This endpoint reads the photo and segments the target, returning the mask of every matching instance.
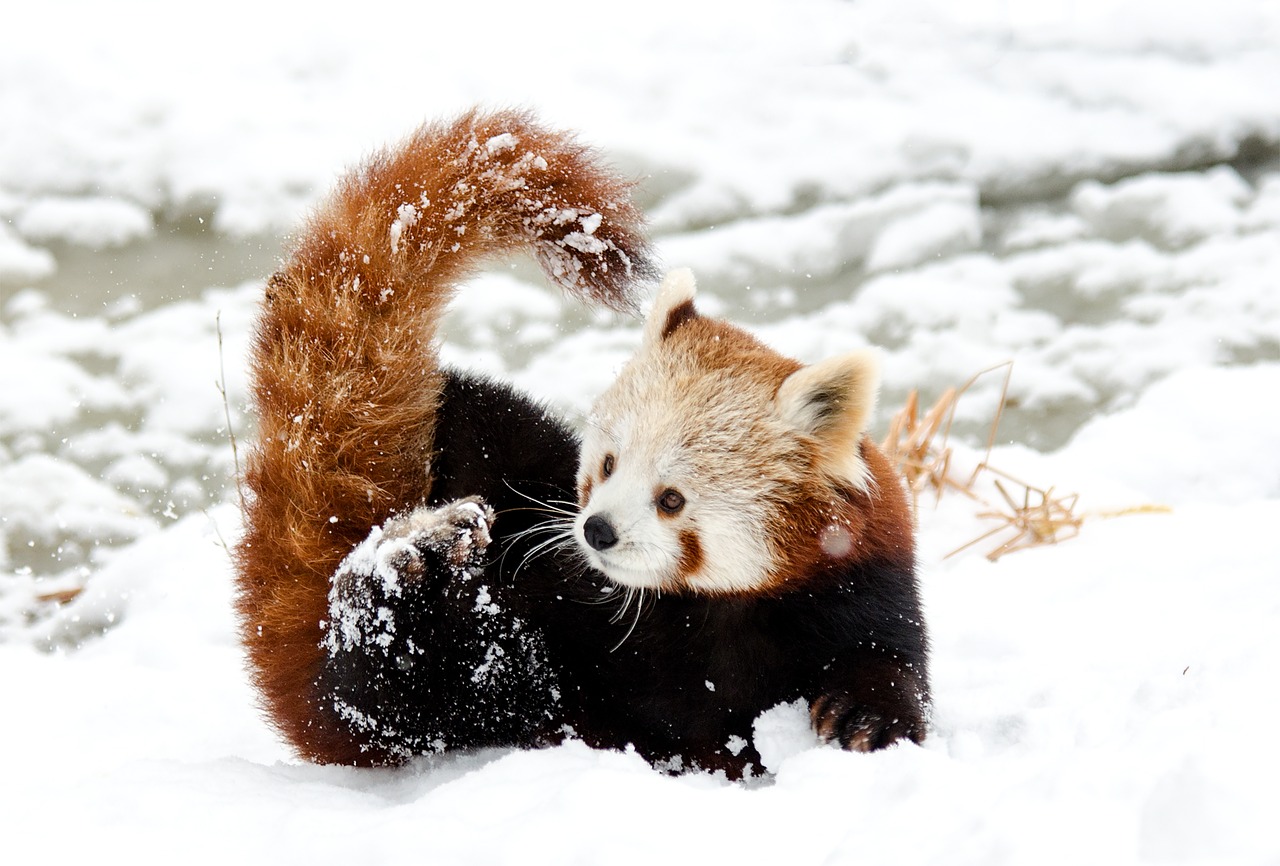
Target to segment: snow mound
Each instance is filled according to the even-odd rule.
[[[23,208],[15,221],[15,226],[21,235],[33,241],[44,242],[55,240],[70,242],[93,248],[119,246],[131,241],[150,237],[154,232],[154,223],[150,211],[123,200],[106,198],[80,197],[41,197],[31,202]]]

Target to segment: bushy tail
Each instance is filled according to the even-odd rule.
[[[258,414],[258,441],[248,460],[246,530],[238,549],[238,606],[252,673],[273,721],[304,758],[326,762],[366,763],[378,757],[358,753],[351,742],[317,719],[327,711],[317,705],[312,687],[319,667],[330,577],[346,554],[390,514],[420,503],[429,486],[429,463],[442,378],[435,347],[437,325],[457,284],[489,255],[527,247],[553,281],[584,299],[616,309],[635,308],[634,286],[654,275],[640,214],[629,198],[630,185],[602,167],[593,154],[567,134],[541,128],[526,113],[471,113],[447,125],[426,125],[400,145],[377,154],[348,176],[302,229],[291,257],[269,282],[252,349],[253,398]]]

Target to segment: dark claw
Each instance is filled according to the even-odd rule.
[[[846,750],[869,752],[885,748],[903,738],[918,743],[923,741],[925,728],[923,715],[917,707],[900,706],[892,710],[878,710],[857,702],[848,696],[823,695],[811,703],[811,718],[814,729],[823,740],[839,742]],[[906,704],[905,700],[900,698],[893,703]]]

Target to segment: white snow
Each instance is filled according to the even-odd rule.
[[[495,155],[503,153],[512,149],[518,144],[518,140],[516,136],[510,133],[503,133],[492,137],[485,142],[485,148],[490,155]]]
[[[1221,0],[1209,8],[1144,0],[877,0],[699,4],[670,0],[562,17],[517,0],[373,7],[223,2],[190,31],[183,17],[140,0],[69,2],[7,10],[0,25],[0,783],[0,859],[77,864],[125,850],[135,862],[267,862],[594,863],[1280,863],[1274,820],[1280,741],[1272,732],[1280,657],[1280,100],[1280,4]],[[1077,538],[987,560],[1008,532],[964,546],[998,524],[963,494],[920,499],[920,571],[933,644],[934,722],[926,744],[855,756],[815,742],[803,704],[778,707],[756,720],[753,741],[773,777],[747,786],[655,773],[633,754],[596,753],[577,743],[540,751],[429,756],[402,770],[360,771],[298,763],[259,716],[235,632],[229,555],[240,523],[227,414],[242,450],[249,433],[244,355],[262,282],[273,264],[220,283],[201,250],[176,277],[149,268],[200,236],[234,260],[287,233],[344,168],[425,120],[474,105],[526,105],[581,136],[637,178],[667,267],[693,266],[703,308],[749,324],[768,342],[806,361],[875,345],[884,375],[877,434],[914,387],[925,406],[984,369],[1014,362],[992,465],[1055,497],[1079,493]],[[480,275],[447,320],[447,359],[497,374],[580,417],[639,341],[639,324],[566,303],[522,262]],[[978,378],[960,401],[952,441],[958,468],[980,461],[1006,367]],[[546,216],[581,221],[572,243],[590,251],[601,215],[564,210]],[[419,207],[408,203],[388,229],[393,249]]]
[[[69,241],[93,248],[119,246],[134,240],[148,237],[154,233],[154,224],[151,212],[137,205],[123,200],[91,197],[46,196],[33,198],[14,219],[15,226],[22,236],[38,242],[57,240]]]
[[[397,217],[392,223],[389,230],[391,252],[394,255],[398,253],[400,240],[404,230],[415,225],[419,217],[417,210],[412,203],[404,203],[397,210]]]
[[[53,256],[47,251],[28,244],[6,223],[0,223],[0,278],[6,281],[33,280],[48,276],[54,271],[56,266]]]

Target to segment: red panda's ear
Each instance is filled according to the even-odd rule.
[[[777,406],[784,420],[794,428],[817,439],[821,447],[820,466],[829,476],[851,482],[858,489],[865,489],[868,481],[867,468],[861,456],[860,443],[870,423],[879,385],[879,370],[876,356],[868,351],[859,351],[829,359],[800,369],[785,379],[777,394]]]
[[[686,267],[669,272],[661,283],[653,306],[646,320],[644,339],[646,343],[655,344],[665,339],[682,324],[698,315],[693,302],[696,284],[692,271]]]

